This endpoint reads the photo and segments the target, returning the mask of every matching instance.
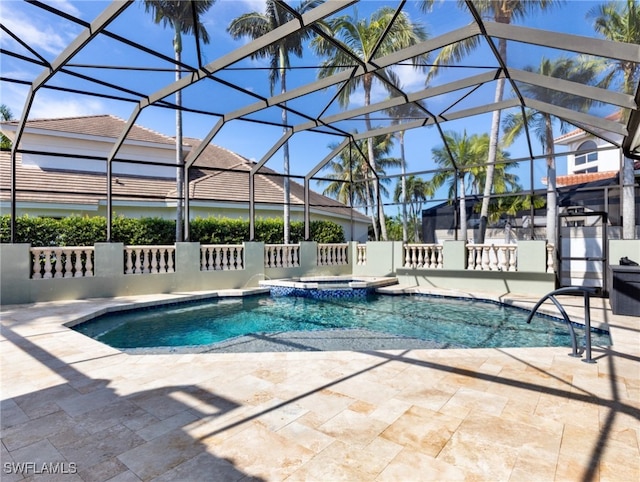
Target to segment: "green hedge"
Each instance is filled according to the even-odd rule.
[[[96,242],[104,242],[106,238],[106,219],[102,217],[84,217],[74,216],[58,219],[24,215],[16,219],[17,235],[17,243],[28,243],[34,246],[91,246]],[[114,242],[121,242],[128,245],[166,245],[173,244],[175,239],[175,221],[158,218],[127,218],[117,215],[112,222],[112,237]],[[191,221],[190,232],[192,241],[204,244],[239,244],[249,239],[249,220],[214,217],[195,219]],[[323,243],[331,243],[344,242],[344,234],[341,226],[331,221],[312,221],[310,225],[311,240]],[[283,242],[283,219],[256,219],[256,240],[274,244]],[[10,215],[0,216],[0,242],[7,244],[10,240]],[[296,243],[304,239],[304,223],[293,221],[290,227],[291,242]]]

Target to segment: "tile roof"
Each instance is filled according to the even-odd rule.
[[[190,170],[190,198],[196,200],[222,201],[249,203],[248,174],[254,163],[248,159],[220,146],[209,144]],[[68,203],[94,204],[106,198],[106,180],[104,175],[66,170],[44,170],[31,166],[25,167],[18,161],[17,194],[20,201],[32,200]],[[68,118],[29,120],[26,127],[85,135],[118,138],[127,122],[111,114]],[[171,179],[137,177],[119,175],[112,186],[113,194],[120,199],[138,199],[143,196],[155,200],[176,197],[176,182]],[[283,177],[269,168],[262,167],[255,179],[255,200],[259,203],[279,204],[283,202]],[[349,215],[350,208],[335,200],[311,191],[309,198],[311,206],[315,206],[328,213]],[[166,144],[175,144],[175,138],[163,135],[135,124],[127,137],[135,140]],[[10,171],[9,153],[2,152],[1,157],[2,192],[0,199],[9,200],[8,182]],[[292,180],[290,187],[292,205],[304,205],[304,187]],[[200,139],[185,137],[182,144],[191,148],[200,144]],[[369,221],[365,215],[353,210],[354,219]],[[55,186],[56,193],[48,191],[49,186]],[[16,125],[15,120],[4,123]]]
[[[615,177],[618,173],[618,171],[602,171],[604,172],[585,173],[556,176],[556,185],[559,187],[563,187],[587,183]],[[542,180],[546,185],[546,177]]]
[[[118,138],[122,132],[125,125],[126,121],[114,115],[97,115],[93,116],[88,116],[27,120],[26,128],[49,130],[91,136]],[[174,138],[159,133],[147,128],[135,124],[129,133],[127,138],[132,140],[164,144],[175,144]],[[17,126],[19,121],[8,121],[1,124],[13,125]]]
[[[23,166],[18,153],[16,190],[18,200],[24,202],[42,202],[66,204],[90,204],[95,205],[106,199],[106,178],[104,174],[62,170],[42,169],[36,166]],[[248,177],[250,168],[250,160],[245,163],[232,166],[232,170],[222,170],[212,171],[210,167],[196,166],[190,176],[190,198],[193,200],[238,203],[249,203]],[[113,196],[119,200],[144,200],[157,201],[175,197],[176,185],[174,179],[130,176],[119,175],[114,177],[112,188]],[[283,200],[283,177],[257,173],[255,180],[255,199],[256,203],[281,204]],[[311,190],[309,197],[312,212],[322,211],[326,214],[349,216],[350,208],[334,200]],[[10,200],[10,153],[4,150],[0,155],[0,200],[6,201]],[[304,206],[304,189],[301,184],[290,182],[292,205]],[[369,221],[367,217],[353,209],[353,219],[365,222]],[[215,146],[208,146],[205,157],[213,156],[216,151]]]

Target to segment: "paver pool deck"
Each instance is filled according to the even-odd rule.
[[[130,355],[86,337],[62,325],[97,309],[136,302],[152,303],[188,295],[166,295],[42,303],[2,307],[1,367],[2,481],[22,480],[99,481],[224,481],[247,480],[288,481],[409,481],[430,480],[543,481],[640,480],[640,317],[613,316],[607,300],[592,298],[591,320],[608,324],[614,344],[610,347],[594,347],[595,365],[567,356],[570,347],[542,348],[244,353],[164,354]],[[561,297],[571,316],[582,317],[581,297]],[[530,307],[538,300],[510,295],[504,301]]]

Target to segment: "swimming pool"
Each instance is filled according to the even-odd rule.
[[[413,348],[423,347],[446,348],[525,347],[571,346],[569,331],[563,320],[537,314],[530,325],[525,322],[529,311],[490,302],[474,301],[419,295],[390,296],[377,294],[359,298],[318,300],[314,298],[257,296],[241,298],[214,299],[106,314],[72,328],[112,347],[123,349],[133,349],[163,347],[181,348],[198,347],[195,351],[213,351],[220,346],[243,337],[274,336],[284,334],[313,333],[325,338],[327,333],[352,335],[363,338],[357,345],[358,349]],[[593,345],[610,345],[608,333],[593,329],[592,340]],[[284,350],[323,349],[322,343],[311,345],[296,342],[285,344]],[[342,345],[330,344],[329,349],[354,349],[354,343],[346,342]],[[585,335],[580,327],[575,328],[580,339]],[[396,341],[391,345],[387,342],[390,338]]]

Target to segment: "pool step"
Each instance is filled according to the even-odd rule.
[[[415,292],[419,285],[401,284],[394,284],[390,285],[376,288],[376,292],[381,294],[396,295],[406,294]]]

